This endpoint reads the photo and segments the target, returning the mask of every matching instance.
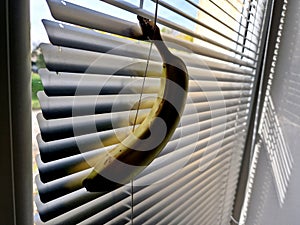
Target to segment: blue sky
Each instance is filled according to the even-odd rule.
[[[36,45],[41,42],[49,42],[47,36],[46,32],[41,21],[41,19],[45,18],[46,19],[52,19],[52,17],[48,8],[46,1],[36,0],[31,0],[30,3],[31,3],[30,7],[31,19],[31,39],[32,45]]]
[[[47,5],[46,0],[30,0],[31,4],[31,42],[33,47],[37,45],[42,42],[49,42],[46,32],[41,21],[43,19],[54,20]],[[115,7],[105,3],[98,0],[68,0],[68,1],[94,10],[103,12],[117,17],[121,17],[126,20],[136,22],[136,16],[128,12],[119,9]],[[184,26],[193,29],[194,25],[188,21],[178,17],[179,16],[161,7],[159,7],[159,15],[160,15],[172,21],[179,23]],[[183,1],[175,0],[165,0],[165,2],[175,5],[182,10],[191,15],[196,15],[196,10],[192,7]],[[154,12],[155,6],[153,2],[149,0],[144,0],[144,7],[149,11]],[[131,4],[139,5],[139,0],[128,0]],[[198,0],[193,1],[197,2]]]

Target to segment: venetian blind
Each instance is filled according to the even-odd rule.
[[[40,152],[36,159],[39,171],[36,181],[39,193],[35,200],[38,210],[41,224],[222,224],[229,224],[234,196],[245,140],[249,110],[265,9],[265,1],[222,0],[138,1],[104,0],[95,3],[107,7],[107,11],[93,9],[73,3],[59,0],[47,0],[54,21],[43,20],[51,44],[42,44],[41,47],[47,68],[39,71],[45,89],[39,95],[42,111],[38,118],[41,133],[37,136]],[[83,187],[82,182],[90,173],[101,152],[111,149],[131,133],[133,126],[138,126],[148,114],[158,93],[162,68],[162,61],[155,46],[151,47],[149,42],[141,40],[142,34],[138,24],[134,19],[138,15],[154,20],[156,6],[158,10],[157,23],[161,30],[163,39],[171,51],[185,62],[190,77],[187,103],[179,125],[168,144],[151,164],[129,184],[108,193],[90,193]],[[141,99],[136,120],[137,109],[135,105]]]

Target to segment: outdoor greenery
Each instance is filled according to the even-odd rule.
[[[39,53],[41,54],[37,54],[36,64],[38,68],[45,68],[46,67],[44,59],[43,54]]]
[[[43,90],[42,82],[41,81],[40,77],[37,73],[33,73],[32,71],[32,109],[39,109],[40,107],[39,100],[38,102],[37,92]]]
[[[36,46],[31,53],[32,74],[32,109],[40,109],[40,105],[38,100],[37,93],[38,91],[42,91],[43,89],[42,83],[40,77],[37,73],[38,69],[44,68],[46,67],[45,64],[44,58],[41,49],[40,50],[39,46]]]

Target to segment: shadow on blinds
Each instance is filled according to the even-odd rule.
[[[264,115],[263,123],[261,132],[263,140],[262,148],[267,150],[273,174],[276,189],[280,206],[283,206],[289,182],[291,175],[293,163],[292,155],[287,144],[285,140],[279,123],[271,96],[270,95],[267,99]]]

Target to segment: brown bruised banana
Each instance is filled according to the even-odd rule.
[[[153,106],[149,114],[141,124],[123,141],[114,148],[106,152],[101,155],[93,170],[86,179],[84,179],[83,184],[88,191],[102,192],[111,191],[129,182],[152,162],[165,146],[174,132],[178,124],[184,108],[186,100],[188,87],[188,75],[186,67],[182,60],[170,52],[161,37],[159,28],[151,21],[138,15],[138,19],[145,39],[149,39],[153,41],[161,56],[163,61],[163,71],[161,79],[161,88],[156,101]]]

